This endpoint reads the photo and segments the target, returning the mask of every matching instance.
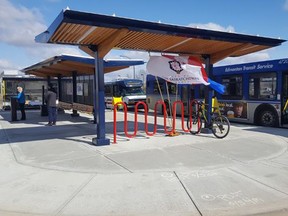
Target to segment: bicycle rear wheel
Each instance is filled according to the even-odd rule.
[[[223,138],[227,136],[230,130],[230,123],[227,117],[223,116],[217,116],[213,119],[212,120],[212,133],[213,133],[215,137],[219,138]]]
[[[190,119],[188,116],[187,121],[187,128],[188,128],[190,133],[194,135],[200,133],[202,126],[202,120],[200,116],[195,113],[192,114],[191,122],[191,126],[190,123]]]

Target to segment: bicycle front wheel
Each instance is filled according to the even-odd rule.
[[[194,135],[200,133],[202,126],[202,120],[200,116],[196,114],[192,114],[191,122],[190,124],[190,119],[188,116],[187,121],[187,128],[188,128],[190,133]]]
[[[219,138],[223,138],[227,136],[230,130],[230,123],[227,117],[223,116],[217,116],[213,119],[212,120],[212,133],[213,133],[215,137]]]

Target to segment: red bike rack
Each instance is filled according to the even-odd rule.
[[[177,103],[178,104],[182,105],[181,106],[181,118],[182,130],[185,132],[189,132],[189,129],[185,129],[184,123],[185,125],[184,112],[184,105],[182,101],[175,101],[173,104],[173,130],[175,130],[176,116]],[[192,113],[191,109],[190,112]],[[176,132],[174,131],[173,131],[174,133]]]
[[[141,101],[139,102],[135,105],[134,124],[134,130],[133,134],[129,134],[128,132],[127,111],[127,107],[125,103],[123,102],[117,102],[114,106],[114,113],[113,111],[114,119],[114,131],[113,129],[114,134],[114,138],[113,143],[116,143],[117,127],[117,123],[116,125],[117,119],[117,108],[120,103],[123,107],[124,117],[124,130],[125,134],[128,138],[132,138],[136,136],[138,129],[138,108],[141,104],[144,108],[145,128],[145,133],[149,136],[154,136],[157,131],[157,109],[159,105],[163,105],[163,110],[166,110],[166,105],[164,101],[159,100],[155,103],[154,110],[154,125],[152,133],[148,131],[148,110],[147,105],[146,103]],[[176,101],[173,103],[172,116],[173,114],[172,125],[172,129],[168,132],[167,125],[167,113],[165,112],[164,111],[163,116],[164,132],[167,134],[175,134],[176,116],[176,111],[177,105],[181,105],[181,114],[182,130],[185,132],[189,132],[189,128],[185,129],[184,109],[184,105],[182,101]],[[194,100],[190,102],[190,110],[189,114],[190,122],[190,129],[192,126],[192,112],[193,106],[195,102],[198,104],[198,100]]]
[[[114,122],[113,124],[114,128],[113,133],[114,131],[114,138],[113,143],[116,143],[117,127],[116,121],[117,117],[116,112],[117,114],[117,109],[118,104],[122,104],[124,113],[124,130],[125,134],[128,138],[132,138],[136,136],[138,129],[138,109],[139,105],[143,105],[144,106],[145,126],[145,133],[149,136],[153,136],[157,131],[157,106],[161,103],[165,110],[166,108],[166,106],[164,102],[162,101],[157,101],[156,105],[155,103],[154,120],[154,127],[153,132],[149,132],[148,129],[148,111],[147,104],[143,102],[139,101],[135,106],[134,125],[134,132],[133,134],[129,134],[128,132],[127,113],[127,107],[125,103],[123,102],[117,102],[114,106],[114,114],[113,112],[114,118]],[[164,125],[165,133],[169,133],[169,131],[167,131],[166,124],[166,113],[164,113]]]
[[[127,120],[127,107],[125,103],[123,102],[116,102],[118,103],[114,104],[113,117],[114,115],[114,131],[114,143],[116,143],[117,124],[116,117],[117,117],[116,114],[118,105],[121,104],[123,106],[124,116],[124,130],[125,134],[128,138],[132,138],[132,137],[136,136],[138,129],[137,115],[135,115],[134,122],[134,132],[131,136],[131,134],[128,134],[127,129],[128,125]]]

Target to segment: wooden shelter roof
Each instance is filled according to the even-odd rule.
[[[64,44],[78,45],[84,51],[94,57],[93,46],[98,48],[99,56],[103,58],[111,49],[116,49],[133,50],[166,53],[174,53],[182,55],[188,55],[197,56],[203,60],[202,56],[209,55],[212,64],[227,57],[237,57],[281,45],[286,40],[272,38],[224,32],[167,24],[103,15],[70,10],[63,10],[46,31],[35,37],[36,42]]]

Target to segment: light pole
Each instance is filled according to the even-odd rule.
[[[135,71],[135,67],[133,64],[133,78],[134,80],[136,76]],[[133,59],[125,55],[120,55],[120,57],[123,57],[129,59]]]

